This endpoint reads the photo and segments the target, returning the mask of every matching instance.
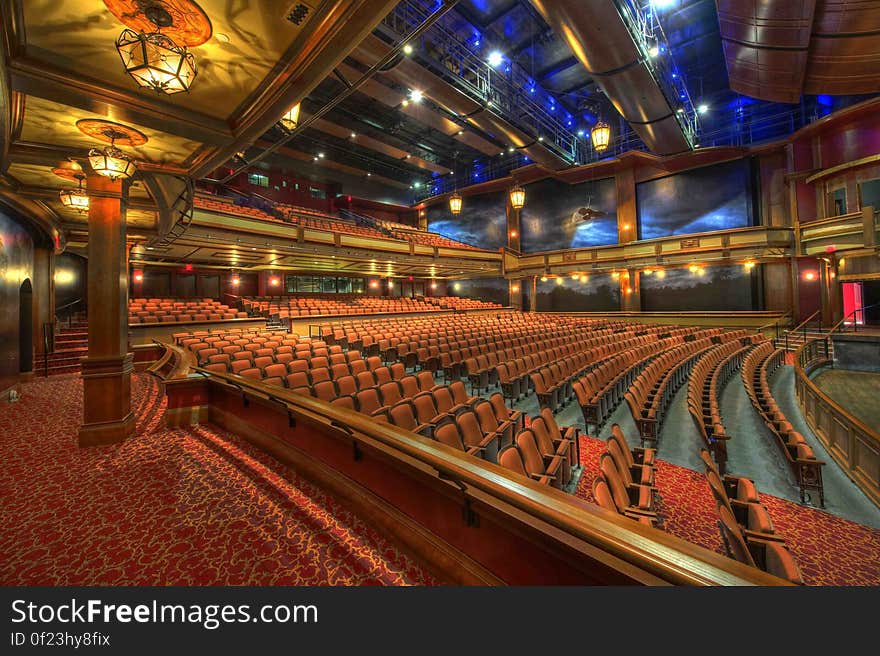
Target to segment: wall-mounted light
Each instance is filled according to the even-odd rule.
[[[273,276],[269,278],[269,282],[270,286],[276,286],[280,285],[280,280],[277,276]]]
[[[511,238],[515,238],[518,236],[518,232],[516,230],[512,230],[511,232],[510,230],[510,236]]]
[[[656,276],[658,279],[662,279],[666,277],[666,271],[662,269],[660,269],[656,271]]]
[[[520,291],[520,287],[518,285],[515,285],[511,286],[511,292],[513,293],[517,293]]]
[[[564,279],[560,276],[556,278],[555,281],[557,285],[562,285],[564,281]]]
[[[456,291],[460,291],[461,287],[460,283],[457,282],[453,284],[453,289]]]
[[[430,284],[430,288],[433,290],[435,290],[438,288],[438,284],[435,282],[431,282]]]
[[[751,260],[747,260],[743,265],[746,271],[750,271],[754,268],[756,263],[755,262]]]
[[[699,269],[698,265],[694,264],[690,264],[688,268],[689,272],[694,273],[696,273]]]
[[[73,283],[75,281],[76,277],[74,272],[66,269],[57,269],[54,274],[54,282],[58,284],[65,285]]]
[[[817,279],[817,274],[813,271],[806,271],[803,275],[804,280],[812,282],[813,281]]]
[[[620,273],[616,271],[613,271],[611,274],[612,279],[617,280],[620,278]]]
[[[653,270],[650,268],[646,268],[642,270],[642,274],[646,276],[649,276],[653,274]]]
[[[144,275],[142,270],[134,270],[133,273],[133,280],[138,283],[142,282],[144,278]]]
[[[586,274],[579,276],[579,280],[581,283],[585,283],[588,282],[589,278]]]
[[[370,288],[375,289],[377,289],[379,286],[379,282],[376,280],[371,280],[369,284]]]
[[[547,276],[542,276],[540,279],[541,282],[547,282],[548,280]]]
[[[231,277],[230,282],[230,283],[233,287],[237,287],[239,286],[241,282],[240,277],[236,275],[236,276]]]

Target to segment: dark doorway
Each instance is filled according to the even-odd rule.
[[[31,372],[33,368],[33,295],[31,281],[28,279],[21,284],[19,295],[20,300],[19,307],[19,366],[20,372]]]
[[[863,296],[862,301],[867,309],[864,311],[864,318],[865,324],[875,326],[880,325],[880,281],[872,280],[862,282],[863,292]]]

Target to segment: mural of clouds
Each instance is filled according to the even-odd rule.
[[[523,252],[534,252],[615,244],[618,240],[616,205],[616,186],[613,178],[609,178],[572,185],[549,178],[526,186],[526,202],[521,212],[521,243]],[[599,212],[598,216],[579,217],[579,210],[586,207]]]
[[[613,279],[610,274],[591,274],[586,282],[581,282],[570,277],[563,277],[563,284],[558,284],[555,277],[550,277],[546,282],[536,281],[537,311],[576,312],[605,311],[618,311],[620,307],[620,292],[618,280]]]
[[[480,279],[470,279],[460,280],[448,285],[448,295],[498,303],[504,306],[510,305],[509,292],[509,282],[504,278],[484,278]],[[454,288],[458,284],[458,289]]]
[[[640,240],[749,226],[753,225],[749,160],[742,159],[693,170],[637,184],[636,188]]]
[[[440,203],[427,208],[428,231],[487,250],[494,250],[507,245],[506,190],[496,192],[464,197],[461,215],[453,216],[449,210],[448,203]]]
[[[664,278],[660,278],[655,275],[640,277],[642,310],[647,311],[674,311],[683,310],[706,311],[746,311],[758,309],[757,281],[759,277],[760,265],[748,272],[741,266],[713,266],[705,268],[705,273],[701,276],[692,273],[687,269],[666,269]]]

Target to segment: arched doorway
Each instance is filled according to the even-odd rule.
[[[20,299],[19,308],[19,362],[20,372],[29,372],[33,371],[33,334],[32,330],[33,316],[33,295],[32,286],[30,280],[26,279],[21,285],[19,295]]]

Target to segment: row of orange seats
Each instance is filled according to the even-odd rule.
[[[234,319],[248,317],[248,313],[238,311],[219,301],[210,298],[197,300],[170,298],[134,298],[129,300],[128,317],[128,324],[143,324],[197,322]]]

